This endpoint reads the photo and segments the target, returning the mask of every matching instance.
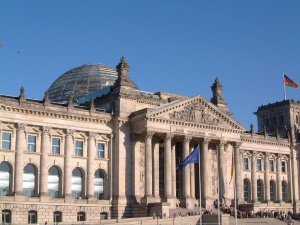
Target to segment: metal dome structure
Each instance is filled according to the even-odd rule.
[[[104,88],[108,86],[112,86],[118,78],[118,74],[116,70],[103,64],[86,64],[81,66],[74,68],[66,72],[57,78],[52,84],[48,90],[49,98],[51,102],[66,103],[71,95],[74,100]],[[139,88],[132,82],[137,90]]]

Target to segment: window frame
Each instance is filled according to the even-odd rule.
[[[282,172],[286,173],[287,172],[287,168],[286,165],[287,165],[286,161],[281,161],[281,172]]]
[[[261,158],[257,158],[256,161],[256,167],[257,171],[262,171],[263,166],[262,165],[263,160]],[[259,162],[261,163],[258,163]]]
[[[4,150],[11,150],[12,140],[12,133],[8,132],[2,132],[1,137],[2,138],[1,141],[1,149]],[[4,135],[9,135],[9,140],[4,139]],[[8,143],[8,148],[4,146],[4,143]]]
[[[249,170],[249,157],[243,157],[243,170]]]
[[[81,156],[82,157],[83,156],[83,152],[84,142],[83,140],[76,140],[75,143],[75,156]],[[79,147],[76,145],[78,144],[81,143],[81,146]],[[79,153],[81,154],[78,154]]]
[[[105,144],[100,142],[98,142],[97,145],[97,158],[105,158]],[[99,146],[103,146],[103,149],[99,149]]]
[[[36,152],[37,146],[37,137],[36,135],[32,135],[30,134],[26,137],[28,138],[27,143],[27,151],[30,152]],[[30,142],[31,137],[32,138],[34,138],[34,142]],[[33,150],[32,148],[33,146]]]
[[[271,172],[275,172],[275,160],[273,159],[269,159],[269,171]]]
[[[53,137],[51,141],[51,153],[54,154],[60,154],[61,150],[61,138],[55,137]],[[58,140],[59,144],[58,142],[58,145],[53,143],[54,140]],[[57,150],[58,148],[58,152]]]

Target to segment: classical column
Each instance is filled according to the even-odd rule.
[[[159,153],[160,143],[157,141],[156,140],[153,146],[153,186],[154,190],[153,191],[154,197],[160,198],[159,197]]]
[[[72,153],[74,150],[73,138],[74,130],[68,129],[66,132],[65,138],[66,138],[65,144],[65,149],[64,168],[64,196],[67,197],[71,197],[72,195],[72,169],[71,165],[72,157]]]
[[[26,149],[27,148],[26,141],[26,125],[24,124],[18,124],[17,132],[16,137],[16,148],[15,163],[14,190],[14,194],[17,195],[23,195],[23,153]]]
[[[40,196],[48,196],[48,155],[50,152],[51,141],[50,138],[50,132],[51,128],[49,127],[43,127],[42,135],[41,140],[41,146],[40,169]]]
[[[145,197],[153,197],[152,188],[153,183],[152,180],[152,142],[152,138],[155,133],[147,131],[145,134]]]
[[[186,198],[190,198],[190,167],[189,165],[184,168],[183,169],[183,197]],[[187,134],[184,138],[183,145],[183,160],[187,158],[190,153],[190,149],[189,145],[190,141],[192,138],[191,136],[187,136]]]
[[[202,143],[202,147],[200,150],[201,156],[201,160],[200,164],[201,168],[202,185],[203,195],[202,193],[202,198],[204,198],[205,205],[202,206],[207,208],[208,204],[207,200],[211,198],[209,190],[210,188],[209,181],[211,178],[211,170],[207,168],[210,168],[208,160],[208,145],[211,140],[212,139],[206,138],[204,138],[204,140]]]
[[[257,167],[256,158],[257,152],[253,151],[251,159],[251,165],[252,171],[251,175],[252,185],[252,202],[256,202],[258,201],[257,194]]]
[[[221,140],[219,144],[219,151],[218,155],[219,159],[219,166],[218,171],[219,169],[219,190],[220,188],[219,194],[220,194],[219,198],[225,200],[225,184],[226,178],[224,170],[225,168],[225,160],[224,156],[225,152],[224,153],[225,146],[227,142],[223,140]]]
[[[164,150],[164,184],[165,188],[164,192],[165,196],[163,197],[167,198],[167,199],[172,197],[172,187],[171,168],[171,141],[174,136],[175,135],[168,133],[170,134],[166,134],[165,140],[164,145],[165,143]]]
[[[241,157],[242,159],[240,152],[240,148],[241,144],[240,142],[236,142],[234,146],[234,153],[235,169],[236,187],[236,196],[238,204],[242,203],[244,202],[243,193],[243,189],[242,174]]]
[[[276,191],[277,189],[277,200],[278,202],[282,202],[282,181],[281,176],[282,172],[281,163],[281,156],[283,155],[279,154],[278,153],[277,159],[277,163],[276,161],[277,167],[277,174],[276,181],[277,179],[277,183],[276,187],[277,185]]]
[[[265,186],[265,200],[266,202],[270,202],[270,185],[269,170],[270,170],[269,163],[269,154],[268,152],[265,156],[265,168],[264,166],[265,172],[264,180]]]
[[[172,181],[172,197],[175,198],[176,198],[176,150],[175,146],[176,147],[175,143],[172,143],[171,156],[171,165]]]
[[[95,133],[91,132],[89,132],[88,142],[87,157],[88,155],[87,164],[87,197],[90,198],[95,198],[94,193],[94,174],[95,170],[94,165],[96,149]]]

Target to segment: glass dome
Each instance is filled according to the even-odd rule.
[[[118,76],[116,70],[112,68],[102,64],[86,64],[81,66],[74,68],[66,72],[56,79],[52,84],[48,90],[49,98],[51,102],[58,102],[63,103],[67,102],[70,95],[72,95],[74,100],[99,90],[105,87],[113,85]],[[139,88],[134,84],[136,89]]]

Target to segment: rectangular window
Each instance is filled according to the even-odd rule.
[[[249,170],[249,167],[248,158],[245,158],[243,159],[244,163],[244,170]]]
[[[2,149],[10,150],[11,148],[11,134],[9,133],[2,133]]]
[[[77,156],[83,156],[83,141],[76,141],[76,145],[75,154]]]
[[[286,162],[285,161],[281,161],[281,164],[282,172],[287,172],[286,169]]]
[[[275,161],[271,160],[270,159],[269,164],[270,171],[274,172],[274,162]]]
[[[29,135],[28,138],[28,151],[32,152],[36,152],[36,136],[33,136]]]
[[[257,171],[262,171],[262,160],[261,159],[257,159]]]
[[[52,154],[60,154],[60,139],[58,138],[52,138]]]
[[[100,143],[98,143],[97,146],[97,157],[100,158],[104,158],[105,157],[104,152],[104,144]]]

